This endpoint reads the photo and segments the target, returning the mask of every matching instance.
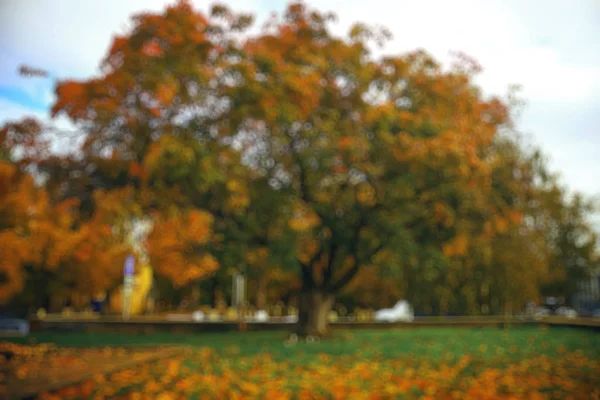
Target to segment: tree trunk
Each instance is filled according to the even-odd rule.
[[[305,290],[300,293],[299,298],[297,333],[300,337],[313,336],[317,336],[321,337],[325,336],[329,333],[328,320],[328,315],[332,308],[335,300],[335,295],[317,290]]]
[[[217,305],[217,301],[218,293],[217,293],[219,286],[219,284],[216,278],[211,279],[210,292],[210,304],[211,308],[215,309]]]
[[[201,296],[200,287],[196,285],[192,287],[191,294],[191,305],[194,309],[198,307],[200,304]]]
[[[258,310],[264,310],[266,306],[266,278],[263,274],[257,279],[256,292],[256,303],[255,305]]]

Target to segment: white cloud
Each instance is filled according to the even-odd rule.
[[[77,134],[77,128],[71,121],[64,117],[50,119],[48,112],[33,110],[2,98],[0,98],[0,126],[7,121],[16,122],[24,118],[31,117],[36,119],[43,123],[56,128],[56,133],[52,134],[52,141],[51,150],[57,154],[64,154],[75,151],[81,143],[82,135]]]
[[[130,24],[130,16],[149,11],[160,11],[167,5],[175,2],[160,0],[111,0],[82,2],[78,0],[45,1],[29,0],[2,0],[0,11],[0,49],[11,56],[5,63],[16,67],[20,63],[28,63],[57,73],[59,77],[85,77],[96,72],[100,62],[106,53],[114,36],[126,32]],[[257,1],[238,1],[240,9],[257,9]],[[198,0],[193,2],[198,8],[207,9],[207,2]],[[3,67],[0,71],[3,76],[6,72]]]
[[[24,117],[30,116],[39,119],[44,119],[48,116],[46,112],[38,111],[34,110],[12,102],[6,99],[0,98],[0,124],[9,121],[16,121]]]

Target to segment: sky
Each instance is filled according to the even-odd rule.
[[[334,32],[345,33],[352,22],[358,21],[387,27],[394,37],[384,50],[391,54],[423,48],[442,61],[449,60],[449,51],[462,51],[477,59],[484,70],[477,80],[486,94],[503,95],[511,83],[523,86],[520,96],[527,102],[517,128],[526,135],[548,155],[551,168],[560,174],[562,183],[571,189],[600,199],[600,0],[573,0],[569,2],[553,0],[455,0],[451,2],[444,0],[312,0],[305,3],[322,11],[333,11],[339,16]],[[67,0],[0,0],[0,123],[31,114],[45,119],[53,99],[53,79],[23,79],[17,75],[18,66],[24,64],[48,70],[54,78],[86,78],[98,73],[99,63],[107,51],[113,35],[126,32],[131,14],[143,11],[159,11],[172,2],[160,0],[115,0],[93,1]],[[281,12],[289,2],[283,0],[232,0],[224,2],[237,11],[252,12],[261,22],[273,11]],[[199,10],[208,10],[209,1],[191,1]],[[58,125],[69,126],[68,121],[60,120]],[[596,223],[600,231],[600,217]]]

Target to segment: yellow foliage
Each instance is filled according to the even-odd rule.
[[[317,193],[316,192],[315,197],[316,201],[322,203],[328,203],[330,202],[332,197],[330,193],[322,191]]]
[[[168,134],[162,136],[156,141],[151,144],[144,157],[143,166],[150,172],[161,173],[161,168],[166,167],[163,164],[166,155],[176,155],[179,161],[185,163],[189,163],[193,161],[195,156],[194,150],[190,148],[183,142],[176,137]],[[166,164],[171,168],[174,166]]]
[[[297,203],[294,208],[292,218],[288,222],[289,227],[293,230],[301,232],[309,230],[320,225],[321,221],[317,214],[312,210],[308,207],[302,204]]]
[[[269,253],[268,247],[259,247],[254,249],[250,249],[246,254],[246,260],[248,264],[258,266],[263,265],[267,260]]]
[[[366,183],[361,183],[358,188],[357,193],[357,201],[361,204],[369,206],[373,205],[377,202],[376,195],[374,188],[370,184]]]

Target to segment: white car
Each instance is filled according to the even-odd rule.
[[[548,309],[544,307],[539,307],[534,310],[534,319],[539,319],[550,316],[551,315],[551,311]]]
[[[289,323],[297,323],[298,321],[298,316],[292,315],[288,316],[283,317],[284,322]]]
[[[254,320],[257,322],[265,322],[269,321],[269,316],[266,310],[259,310],[255,313],[254,318]]]
[[[192,320],[195,322],[200,322],[204,321],[205,317],[204,313],[201,311],[198,310],[192,313]]]
[[[556,315],[565,317],[569,319],[572,319],[577,318],[578,314],[575,310],[568,307],[561,307],[557,309],[555,313]]]
[[[404,300],[400,300],[393,308],[387,309],[383,309],[376,311],[375,316],[375,320],[379,322],[412,322],[414,319],[414,313],[408,302]]]

